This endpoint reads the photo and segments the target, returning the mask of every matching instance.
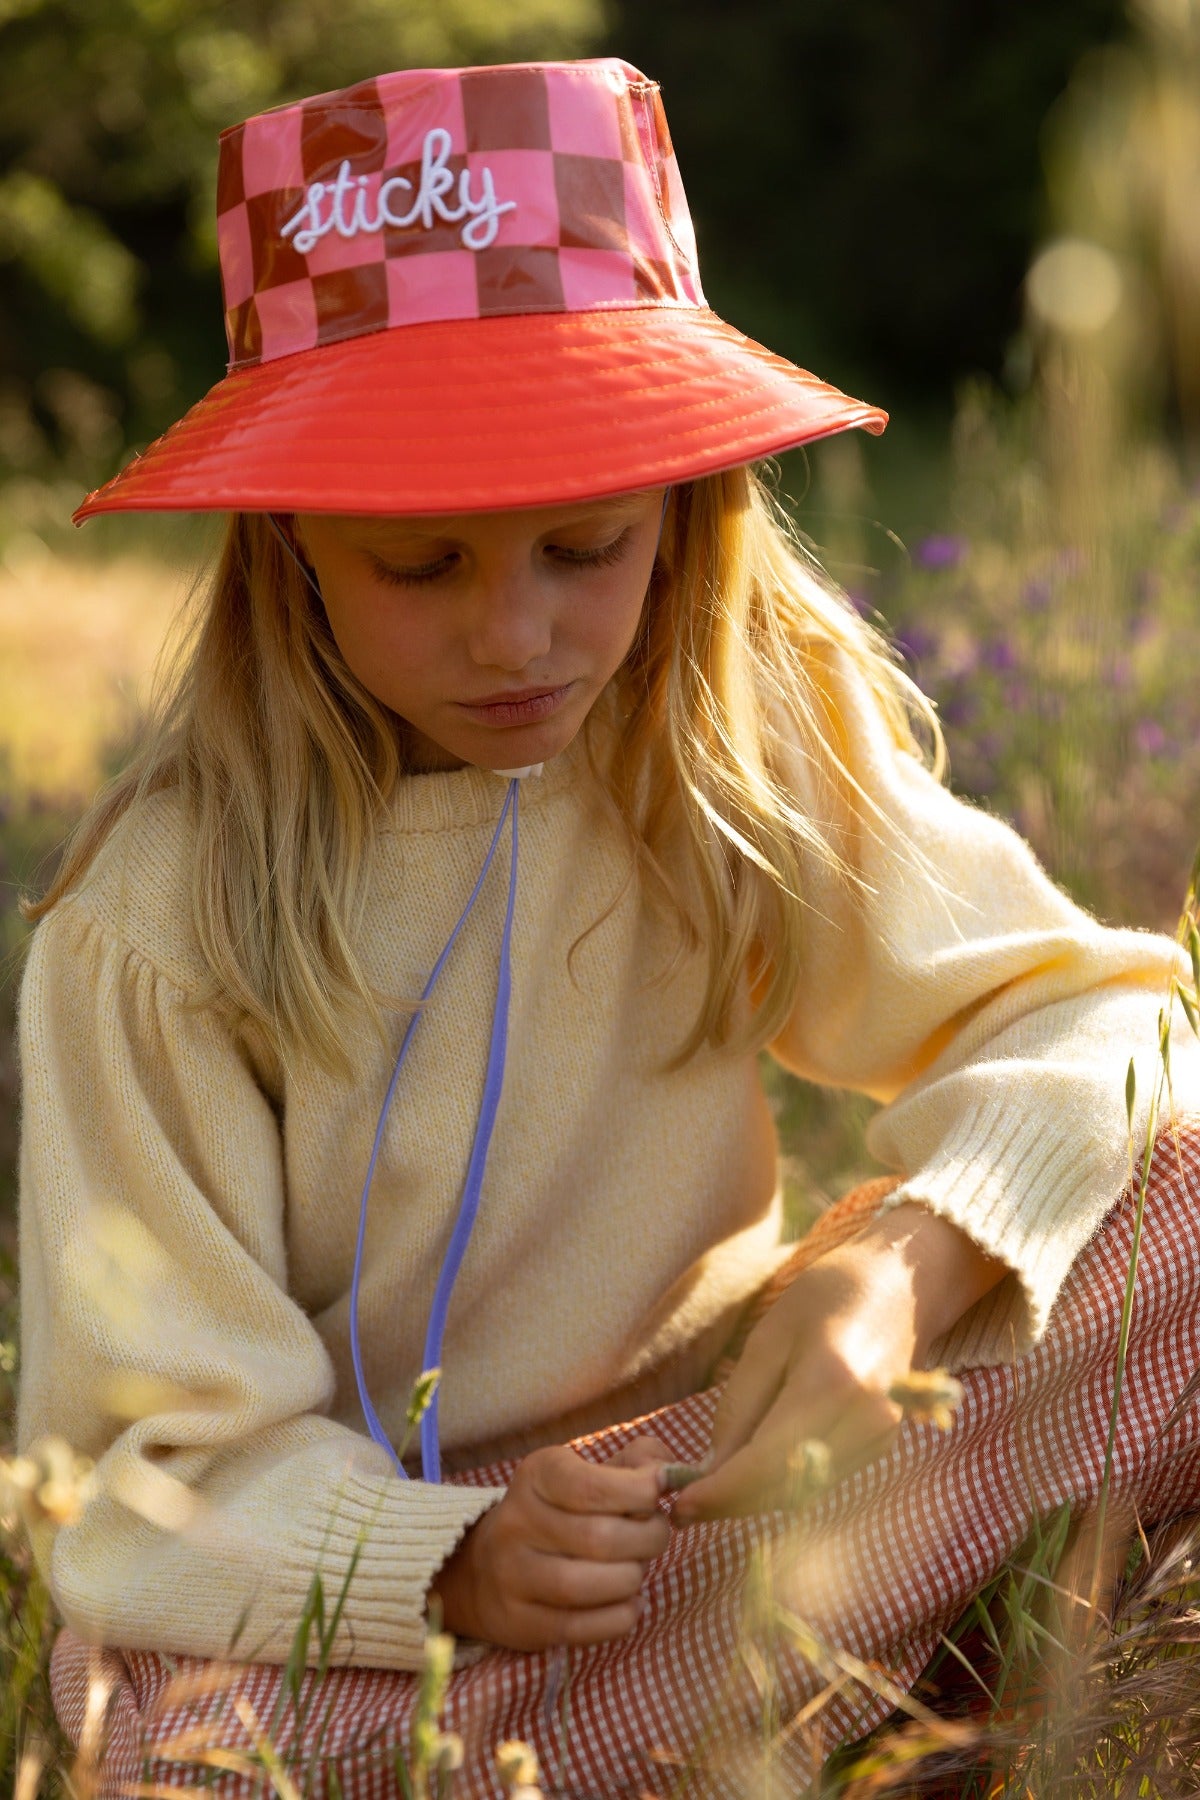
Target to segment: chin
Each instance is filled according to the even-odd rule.
[[[478,767],[494,770],[518,768],[548,762],[566,750],[578,735],[584,719],[570,722],[553,719],[540,726],[514,731],[499,740],[490,734],[487,743],[453,752]]]

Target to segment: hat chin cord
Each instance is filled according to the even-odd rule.
[[[465,906],[433,968],[403,1037],[382,1105],[362,1191],[351,1290],[350,1319],[351,1353],[360,1400],[371,1437],[387,1451],[398,1475],[407,1475],[370,1399],[361,1354],[358,1313],[370,1190],[391,1104],[409,1048],[432,993],[482,889],[500,842],[506,820],[511,816],[511,849],[508,895],[501,941],[496,993],[484,1085],[472,1147],[457,1214],[434,1293],[423,1350],[422,1372],[440,1370],[445,1326],[451,1296],[477,1217],[485,1169],[504,1077],[511,981],[511,942],[517,885],[519,776],[513,774],[485,861]],[[420,1423],[422,1474],[426,1482],[440,1482],[439,1395],[437,1386]]]
[[[485,1081],[469,1160],[456,1218],[436,1285],[424,1342],[421,1372],[440,1371],[445,1327],[450,1301],[478,1213],[486,1164],[504,1078],[511,985],[511,943],[517,884],[519,787],[521,779],[541,773],[542,764],[492,771],[510,784],[485,860],[470,895],[431,972],[404,1033],[383,1100],[361,1194],[350,1300],[350,1346],[359,1398],[370,1436],[387,1452],[398,1476],[408,1476],[370,1397],[361,1354],[359,1310],[370,1192],[389,1113],[412,1041],[436,985],[481,892],[497,852],[506,822],[511,818],[510,872]],[[441,1480],[438,1390],[436,1386],[420,1423],[422,1474],[427,1483]],[[275,516],[267,513],[270,526],[320,600],[320,586]]]

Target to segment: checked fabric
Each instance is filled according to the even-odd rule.
[[[490,1651],[452,1676],[442,1724],[463,1736],[466,1760],[451,1789],[456,1800],[481,1800],[499,1793],[492,1751],[505,1738],[524,1738],[537,1750],[547,1791],[579,1800],[623,1800],[648,1795],[728,1800],[764,1791],[759,1756],[768,1744],[780,1793],[802,1792],[816,1761],[880,1723],[893,1704],[881,1680],[833,1679],[784,1633],[768,1649],[758,1631],[767,1565],[774,1595],[808,1626],[819,1644],[860,1659],[901,1690],[913,1684],[946,1629],[1025,1537],[1032,1521],[1069,1501],[1077,1518],[1096,1507],[1112,1404],[1117,1336],[1133,1237],[1132,1189],[1074,1265],[1041,1343],[1016,1364],[967,1371],[964,1402],[947,1433],[907,1420],[889,1454],[834,1488],[798,1520],[779,1513],[679,1531],[646,1578],[647,1612],[630,1638],[563,1657]],[[235,1701],[248,1702],[304,1795],[380,1800],[400,1793],[394,1758],[405,1755],[418,1684],[413,1675],[349,1667],[305,1676],[298,1715],[277,1665],[221,1665],[139,1651],[92,1650],[65,1631],[57,1642],[51,1677],[59,1719],[78,1742],[91,1690],[107,1722],[107,1757],[95,1800],[205,1788],[234,1800],[263,1790],[263,1780],[229,1765],[252,1746]],[[1116,1437],[1110,1517],[1151,1525],[1200,1507],[1200,1232],[1200,1120],[1161,1136],[1152,1158],[1130,1341]],[[601,1461],[639,1432],[654,1432],[679,1460],[695,1460],[706,1448],[716,1389],[578,1442],[580,1455]],[[880,1202],[878,1182],[833,1207],[796,1252],[792,1273],[859,1227]],[[491,1485],[509,1479],[511,1463],[454,1478]],[[225,1747],[224,1772],[196,1760],[211,1745]]]
[[[566,65],[523,65],[391,74],[258,116],[224,133],[220,143],[217,226],[231,368],[241,368],[398,324],[537,312],[570,312],[668,302],[703,307],[693,230],[657,86],[615,59]]]

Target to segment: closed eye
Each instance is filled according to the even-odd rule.
[[[545,545],[545,555],[552,561],[569,569],[588,569],[616,564],[622,559],[627,549],[632,530],[627,527],[610,543],[594,547],[579,548],[554,544]],[[458,566],[459,554],[452,551],[425,564],[401,567],[388,563],[374,555],[369,556],[375,577],[386,583],[397,586],[418,586],[436,582],[448,575]]]
[[[375,576],[386,583],[397,586],[416,586],[437,581],[448,573],[456,566],[457,558],[456,553],[451,552],[429,563],[412,567],[396,567],[372,555],[370,561]]]
[[[570,567],[591,567],[611,565],[620,561],[626,551],[631,529],[625,528],[612,543],[592,548],[580,549],[557,545],[547,545],[547,554]]]

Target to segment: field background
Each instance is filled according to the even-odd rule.
[[[1033,7],[802,0],[659,0],[653,8],[627,0],[408,0],[258,0],[233,12],[211,0],[0,0],[0,955],[0,1398],[7,1414],[16,1367],[15,1184],[18,1085],[10,1032],[23,930],[16,899],[45,883],[63,832],[128,753],[152,700],[152,668],[215,537],[195,521],[103,520],[74,535],[67,521],[77,501],[220,376],[223,361],[210,209],[215,131],[269,104],[401,65],[615,51],[660,78],[698,228],[710,300],[742,327],[894,415],[882,441],[844,437],[784,459],[778,476],[801,530],[940,708],[956,791],[1014,821],[1064,887],[1110,922],[1175,928],[1200,828],[1200,6],[1193,0],[1055,0]],[[795,1224],[871,1169],[861,1141],[868,1106],[773,1077]],[[13,1522],[3,1539],[5,1720],[0,1780],[29,1743],[53,1745],[41,1665],[48,1629]]]

